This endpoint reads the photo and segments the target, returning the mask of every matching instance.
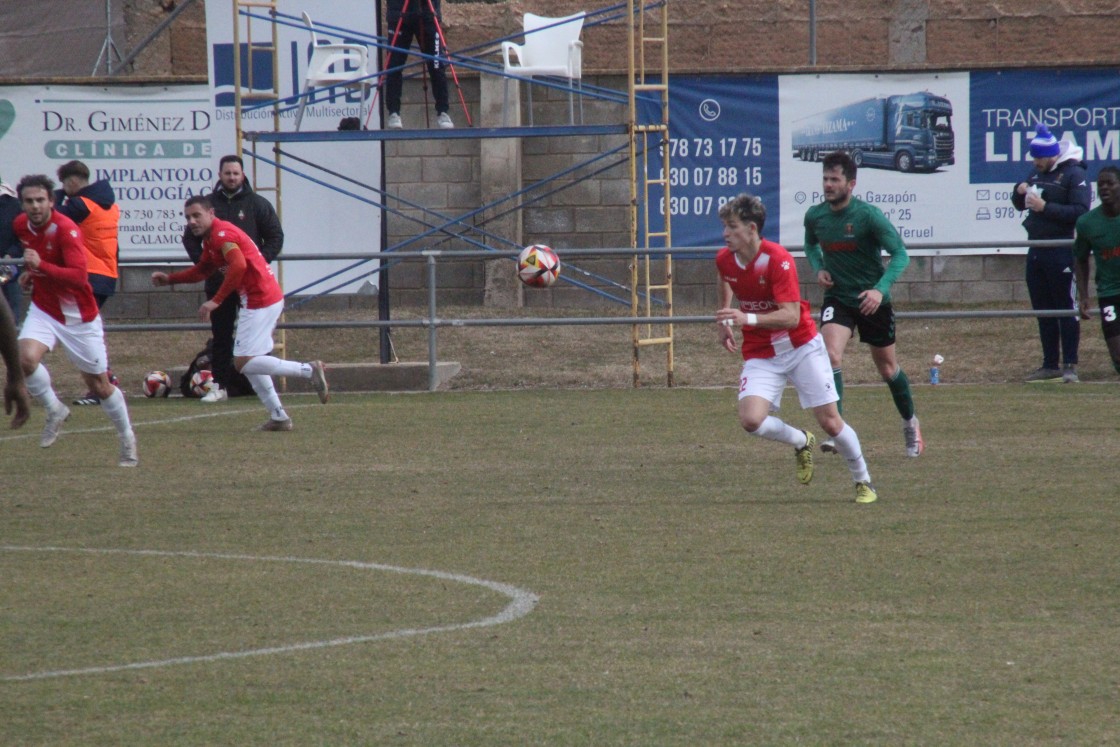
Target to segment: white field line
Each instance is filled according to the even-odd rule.
[[[148,426],[169,424],[209,418],[241,415],[253,412],[258,412],[267,417],[267,413],[259,403],[256,407],[233,409],[223,408],[210,410],[200,414],[187,415],[146,421],[132,421],[133,430]],[[25,425],[21,430],[9,435],[0,435],[0,442],[32,438],[39,438],[40,434],[33,426]],[[115,431],[115,427],[107,421],[106,425],[76,429],[67,428],[64,424],[62,431],[62,436],[70,434],[83,434]],[[317,403],[300,405],[286,405],[284,410],[291,410],[323,406]],[[6,427],[4,420],[0,418],[0,428]],[[99,409],[99,406],[87,406],[87,409]],[[334,409],[344,405],[336,405]]]
[[[10,682],[35,680],[82,675],[90,675],[189,664],[204,663],[317,649],[487,627],[510,622],[531,613],[539,599],[531,592],[509,585],[454,573],[362,562],[276,556],[259,556],[205,552],[21,546],[0,545],[0,552],[57,552],[158,557],[173,557],[253,562],[273,562],[336,566],[364,570],[421,576],[486,588],[509,598],[510,602],[496,615],[477,620],[423,628],[408,628],[380,633],[344,637],[326,640],[301,642],[262,648],[75,669],[42,671],[19,675],[0,675],[0,681]]]

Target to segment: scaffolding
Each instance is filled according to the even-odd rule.
[[[282,132],[280,124],[284,104],[278,87],[276,25],[288,22],[273,0],[233,0],[234,32],[235,117],[238,155],[250,144],[255,175],[258,162],[273,165],[275,202],[279,214],[282,204],[281,176],[284,171],[306,177],[282,161],[286,143],[380,141],[426,138],[513,138],[624,135],[628,143],[620,149],[629,165],[629,214],[631,256],[628,287],[566,263],[562,281],[630,307],[632,316],[651,321],[632,325],[633,386],[641,386],[641,349],[664,345],[667,386],[673,386],[673,324],[663,320],[672,316],[672,256],[664,252],[650,253],[650,249],[672,247],[669,190],[668,0],[659,0],[646,5],[634,0],[587,14],[601,14],[605,22],[621,19],[627,24],[628,57],[626,94],[584,85],[574,88],[576,95],[596,97],[628,106],[627,122],[617,125],[583,125],[511,127],[480,127],[431,131],[371,130]],[[463,216],[447,216],[425,209],[425,215],[435,215],[435,223],[414,239],[385,250],[405,249],[416,240],[440,233],[487,250],[490,243],[518,243],[486,234],[481,216],[504,210],[521,210],[548,195],[545,185],[551,180],[570,178],[577,169],[566,169],[522,188],[499,203],[487,204]],[[272,131],[245,132],[242,126],[246,103],[258,108],[272,104]],[[272,92],[253,86],[252,54],[270,53],[273,61]],[[461,53],[451,55],[456,65],[487,75],[505,75],[501,66]],[[391,213],[387,192],[378,187],[347,178],[346,182],[375,193],[374,200],[355,194],[349,195]],[[253,42],[253,9],[265,8],[273,29],[264,42]],[[553,81],[536,79],[525,83],[571,92],[572,81],[565,87]],[[661,230],[651,228],[651,209],[664,213]],[[256,152],[257,144],[272,143],[271,158]],[[423,65],[427,58],[412,49],[413,65]],[[579,167],[596,166],[608,153],[589,159]],[[314,165],[289,154],[288,160],[314,169]],[[248,78],[242,77],[242,54],[248,58]],[[613,166],[609,165],[576,178],[589,178]],[[370,43],[387,49],[383,39],[371,38]],[[383,261],[369,276],[392,263]],[[396,204],[417,208],[397,198]],[[371,75],[379,81],[385,70]],[[649,115],[651,103],[658,115]],[[315,89],[299,95],[315,95]]]
[[[244,160],[244,113],[246,104],[254,102],[271,104],[273,132],[280,132],[281,98],[279,88],[279,55],[278,28],[274,21],[278,13],[276,0],[233,0],[233,59],[234,83],[233,90],[236,137],[236,155]],[[250,178],[254,191],[258,193],[271,192],[274,196],[273,202],[278,218],[283,222],[281,182],[282,168],[277,155],[273,171],[271,186],[264,186],[258,174],[259,159],[252,158]],[[256,87],[256,58],[263,55],[270,61],[269,90]],[[282,358],[286,350],[286,333],[280,328],[276,346]],[[251,13],[252,9],[264,9],[273,22],[265,23]],[[263,33],[264,41],[254,41],[254,30],[259,30],[261,26],[268,26]],[[283,270],[281,262],[276,269],[277,280],[283,285]],[[245,43],[245,70],[242,66],[242,37]]]

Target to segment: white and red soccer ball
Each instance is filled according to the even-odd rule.
[[[145,377],[143,384],[143,390],[144,396],[151,398],[168,397],[171,387],[171,380],[168,374],[164,371],[150,371]]]
[[[201,398],[209,392],[215,383],[211,371],[206,369],[202,369],[195,372],[192,376],[190,382],[190,387],[194,396]]]
[[[525,247],[518,256],[518,276],[522,283],[530,287],[539,288],[551,286],[559,276],[561,269],[561,265],[558,255],[549,247],[542,244],[536,244]]]

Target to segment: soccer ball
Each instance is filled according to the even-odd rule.
[[[191,391],[193,395],[200,398],[206,395],[211,389],[214,384],[213,376],[211,370],[203,369],[195,372],[192,376],[190,382]]]
[[[560,274],[561,264],[557,254],[548,246],[541,244],[534,244],[523,249],[518,258],[518,278],[526,285],[530,287],[547,287],[552,285]]]
[[[143,383],[143,392],[145,396],[151,398],[164,397],[168,397],[171,387],[171,380],[168,374],[164,371],[150,371],[146,376]]]

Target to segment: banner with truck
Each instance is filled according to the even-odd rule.
[[[718,208],[733,195],[746,190],[762,197],[769,211],[764,235],[794,248],[802,245],[804,211],[822,200],[820,159],[831,150],[846,150],[859,165],[856,196],[880,207],[909,244],[1005,242],[1025,239],[1021,215],[1010,203],[1010,189],[1030,173],[1029,143],[1038,124],[1045,123],[1059,136],[1082,145],[1091,178],[1104,164],[1120,165],[1120,89],[1117,69],[1087,69],[991,71],[935,73],[671,76],[670,91],[672,238],[676,246],[722,246]],[[968,250],[936,249],[929,253],[1022,253],[1026,248],[977,248]],[[662,231],[665,205],[651,204],[651,229]],[[661,168],[656,154],[650,154],[646,166],[656,176]],[[642,116],[652,119],[657,109],[653,103],[643,105]]]

